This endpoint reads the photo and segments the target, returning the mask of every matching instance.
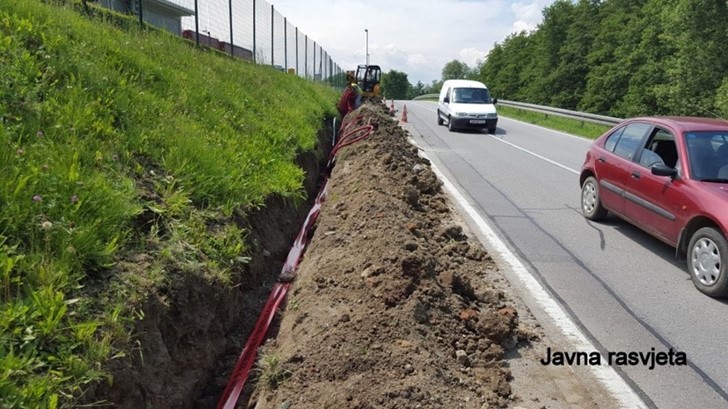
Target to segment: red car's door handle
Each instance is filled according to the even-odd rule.
[[[634,172],[631,173],[631,176],[636,179],[639,179],[641,176],[639,172],[634,171]]]
[[[598,161],[602,163],[606,162],[605,158],[604,157],[600,157],[599,156]]]

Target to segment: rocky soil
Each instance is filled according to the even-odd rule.
[[[541,328],[512,294],[493,260],[460,220],[426,159],[418,155],[418,149],[408,142],[407,135],[382,105],[365,105],[346,118],[358,115],[378,127],[370,137],[341,150],[332,172],[327,195],[312,238],[280,314],[279,325],[259,352],[258,365],[250,382],[257,385],[239,407],[266,409],[374,408],[609,407],[571,378],[573,374],[549,370],[536,364],[545,346]]]
[[[310,241],[283,305],[258,356],[257,365],[245,387],[237,408],[279,409],[470,408],[511,407],[515,409],[614,408],[613,400],[598,387],[589,386],[590,377],[566,367],[545,367],[539,364],[547,346],[569,348],[549,338],[511,288],[502,271],[460,218],[429,165],[408,140],[408,134],[382,104],[366,104],[349,116],[374,125],[376,129],[369,137],[341,150],[330,175],[327,195]],[[321,152],[302,155],[300,163],[308,175],[305,186],[310,199],[302,207],[273,197],[260,210],[236,221],[250,230],[251,260],[232,288],[189,277],[175,281],[167,293],[154,295],[143,305],[144,315],[133,332],[140,352],[112,362],[110,381],[91,386],[81,403],[124,408],[215,408],[249,334],[254,326],[321,181]],[[322,131],[322,152],[330,150],[329,135]],[[133,261],[143,270],[144,259],[136,256]]]

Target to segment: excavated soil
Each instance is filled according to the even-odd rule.
[[[327,195],[312,238],[280,316],[278,331],[262,346],[254,379],[258,386],[246,402],[248,408],[340,408],[474,408],[511,406],[519,399],[512,392],[506,354],[512,354],[538,340],[537,327],[519,324],[519,311],[503,290],[496,264],[478,242],[466,234],[427,160],[419,156],[417,148],[408,142],[406,133],[381,105],[365,105],[350,115],[360,115],[378,126],[373,135],[340,151],[332,172]]]
[[[347,119],[360,115],[377,128],[368,138],[342,149],[330,174],[327,197],[285,301],[258,356],[257,363],[237,407],[262,409],[477,408],[503,407],[541,409],[616,407],[602,389],[583,386],[591,381],[568,367],[544,367],[538,363],[548,345],[558,346],[558,340],[545,338],[545,333],[511,288],[492,258],[458,216],[425,158],[408,141],[408,135],[382,104],[365,104]],[[215,408],[237,359],[255,323],[317,190],[321,154],[302,155],[301,166],[307,171],[306,188],[310,199],[301,207],[274,197],[259,211],[237,221],[250,230],[251,262],[231,289],[190,277],[176,280],[166,294],[153,295],[143,304],[144,316],[133,333],[141,351],[111,363],[111,380],[91,386],[81,403],[124,408]],[[322,131],[322,152],[328,152],[330,143]]]

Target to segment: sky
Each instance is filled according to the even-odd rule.
[[[370,64],[381,65],[383,72],[395,70],[406,73],[410,83],[430,84],[434,80],[440,80],[443,66],[449,62],[456,59],[467,64],[471,68],[484,59],[495,43],[503,41],[509,34],[534,29],[541,22],[543,9],[555,0],[526,0],[516,1],[494,0],[267,0],[275,9],[324,48],[338,65],[345,70],[355,70],[356,66],[366,62],[367,42]]]

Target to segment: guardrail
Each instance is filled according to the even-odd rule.
[[[498,100],[498,104],[501,105],[545,114],[559,116],[571,119],[581,120],[581,121],[606,125],[614,125],[624,120],[623,118],[613,117],[570,110],[514,101],[504,100]],[[413,100],[418,100],[438,98],[439,94],[425,94],[414,98]]]
[[[614,125],[624,120],[621,118],[613,117],[563,109],[513,101],[503,100],[498,100],[498,104],[502,105],[541,113],[554,115],[574,119],[581,120],[587,122],[608,125]]]
[[[425,95],[420,95],[412,99],[415,100],[436,99],[440,98],[439,97],[439,94],[423,94]]]

